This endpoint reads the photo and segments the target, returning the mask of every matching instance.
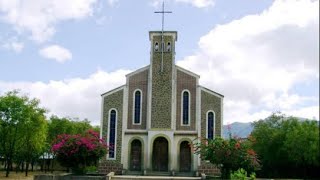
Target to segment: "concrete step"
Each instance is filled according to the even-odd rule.
[[[143,175],[143,172],[141,171],[127,171],[126,170],[125,175],[134,175],[138,176]]]
[[[147,171],[146,174],[148,176],[171,176],[171,172],[165,171]]]
[[[118,175],[114,176],[111,176],[109,180],[140,180],[201,180],[201,177],[187,177],[171,176],[139,176],[123,175]]]
[[[194,177],[195,176],[195,172],[177,172],[176,171],[175,176],[186,177]]]

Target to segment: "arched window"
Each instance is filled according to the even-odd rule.
[[[171,43],[169,41],[167,44],[167,51],[170,52],[171,50]]]
[[[133,117],[134,121],[134,124],[140,124],[141,122],[141,116],[142,110],[141,106],[142,100],[142,94],[141,90],[138,90],[134,91],[134,114],[133,112],[134,119]]]
[[[116,127],[117,117],[117,113],[115,109],[111,109],[109,112],[109,136],[108,138],[109,150],[108,154],[110,159],[114,159],[115,158],[116,144]]]
[[[157,42],[155,42],[154,49],[154,51],[159,51],[159,43]]]
[[[209,111],[207,114],[207,138],[209,139],[213,139],[214,137],[214,127],[215,115],[213,111]]]
[[[185,90],[182,93],[182,125],[189,125],[190,117],[190,95],[189,91]]]

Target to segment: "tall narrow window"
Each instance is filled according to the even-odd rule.
[[[215,121],[214,113],[211,111],[207,113],[207,138],[209,139],[213,139],[214,135],[214,119]]]
[[[171,50],[171,43],[169,41],[167,44],[167,51],[170,52]]]
[[[159,43],[157,42],[155,42],[154,49],[154,51],[159,51]]]
[[[142,94],[140,90],[136,90],[134,94],[134,124],[140,124],[141,122],[141,106]]]
[[[111,110],[109,114],[109,143],[108,141],[109,147],[109,158],[115,158],[115,154],[116,146],[115,148],[116,144],[115,142],[116,136],[116,126],[117,114],[115,110]]]
[[[190,104],[190,95],[188,91],[183,91],[182,96],[182,124],[185,125],[189,125],[189,120]]]

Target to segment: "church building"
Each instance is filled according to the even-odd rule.
[[[134,172],[138,172],[145,175],[151,172],[161,172],[171,174],[204,172],[209,169],[214,167],[208,163],[201,160],[199,155],[194,154],[190,145],[198,137],[212,139],[222,134],[223,114],[223,100],[224,96],[199,84],[199,80],[200,76],[175,64],[175,52],[176,42],[178,39],[177,32],[173,31],[149,31],[150,47],[150,65],[144,67],[126,75],[126,83],[122,86],[102,94],[101,115],[101,137],[106,141],[109,146],[109,150],[105,158],[100,162],[99,169],[100,173],[105,173],[114,172],[117,174],[128,174]]]

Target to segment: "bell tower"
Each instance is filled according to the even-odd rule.
[[[150,31],[149,34],[151,44],[150,53],[150,64],[151,90],[152,94],[151,101],[151,123],[149,127],[152,129],[171,129],[171,125],[172,119],[171,120],[172,102],[172,95],[173,89],[172,84],[174,77],[175,55],[175,43],[177,39],[177,32],[173,31],[164,31],[166,32],[158,31]]]

